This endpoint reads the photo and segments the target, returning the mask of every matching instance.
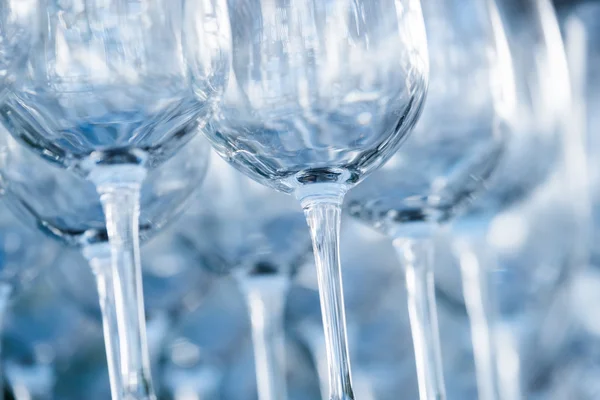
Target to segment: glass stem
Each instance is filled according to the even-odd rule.
[[[477,250],[487,248],[481,243],[469,243],[465,241],[459,241],[454,245],[458,252],[462,278],[465,303],[470,320],[477,378],[479,395],[482,400],[494,399],[513,400],[519,400],[523,399],[521,383],[522,376],[520,354],[515,327],[501,317],[500,312],[500,299],[492,278],[494,271],[498,265],[491,252]]]
[[[463,242],[458,245],[458,254],[461,271],[464,299],[470,322],[479,398],[483,400],[496,400],[500,398],[498,375],[496,371],[497,364],[493,333],[494,331],[490,321],[495,319],[495,315],[492,311],[488,297],[491,289],[487,283],[486,274],[482,269],[478,257],[472,252],[469,244]]]
[[[88,261],[91,268],[95,276],[100,306],[102,314],[103,329],[105,346],[111,391],[111,399],[122,399],[122,389],[123,385],[121,381],[119,355],[119,336],[116,312],[116,304],[115,293],[113,289],[112,268],[112,261],[110,245],[106,243],[100,243],[86,246],[82,250],[84,256]]]
[[[290,283],[288,277],[278,274],[266,276],[249,276],[239,277],[238,281],[243,292],[249,309],[255,358],[256,374],[258,390],[258,399],[263,400],[287,400],[285,349],[284,313],[286,299]]]
[[[0,283],[0,333],[3,329],[10,298],[12,293],[12,286],[6,283]],[[3,387],[0,387],[0,400],[4,400],[4,384],[5,382],[3,370],[3,365],[0,361],[0,383]],[[3,360],[2,353],[2,342],[0,339],[0,360]]]
[[[446,393],[443,372],[435,293],[435,285],[433,267],[433,245],[429,238],[412,239],[408,238],[396,238],[393,243],[404,269],[408,300],[408,306],[417,371],[420,400],[446,400]]]
[[[120,377],[114,384],[122,386],[114,389],[119,393],[115,400],[156,400],[152,384],[145,321],[139,243],[139,224],[141,183],[145,177],[145,169],[139,166],[123,165],[98,166],[88,178],[95,183],[103,207],[110,246],[111,262],[111,275],[114,303],[108,302],[107,307],[114,307],[114,311],[107,313],[107,318],[115,318],[118,341],[118,356],[113,361],[118,360]]]
[[[347,340],[345,311],[339,249],[339,240],[341,220],[341,207],[346,188],[336,184],[318,183],[304,186],[296,191],[296,195],[300,200],[311,232],[317,272],[329,371],[329,380],[330,400],[354,400],[354,395],[352,387],[350,361]]]

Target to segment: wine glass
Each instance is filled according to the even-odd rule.
[[[225,84],[228,67],[229,29],[225,4],[219,0],[184,0],[174,3],[168,0],[125,2],[119,0],[75,2],[48,0],[36,0],[34,7],[41,14],[31,28],[40,32],[28,59],[28,64],[0,108],[0,118],[13,136],[44,159],[79,174],[94,184],[102,202],[111,250],[115,307],[121,351],[120,357],[126,394],[134,398],[155,399],[143,368],[144,321],[138,239],[140,191],[148,170],[173,156],[207,120]]]
[[[6,204],[24,220],[32,223],[46,233],[70,245],[79,247],[89,263],[95,275],[103,316],[108,361],[115,399],[128,395],[151,396],[149,362],[146,346],[145,319],[140,320],[140,330],[128,329],[128,341],[119,345],[117,339],[123,334],[123,323],[113,307],[119,306],[125,278],[111,270],[111,251],[108,243],[110,235],[107,231],[102,205],[93,183],[68,170],[59,167],[39,157],[27,147],[22,145],[4,130],[0,129],[0,175],[4,187]],[[203,137],[198,136],[191,139],[176,157],[150,171],[141,189],[140,237],[143,241],[162,228],[182,210],[194,189],[202,183],[208,163],[209,147]],[[149,393],[135,395],[137,390]],[[127,324],[136,322],[128,320]]]
[[[509,377],[508,368],[499,375],[494,371],[505,352],[494,352],[494,318],[501,317],[492,310],[496,291],[491,288],[492,282],[485,284],[486,275],[503,274],[491,272],[497,262],[521,278],[520,283],[528,282],[529,291],[541,299],[543,290],[535,285],[534,271],[542,267],[548,272],[554,263],[548,262],[533,250],[538,244],[553,243],[554,238],[547,235],[539,235],[538,242],[528,242],[531,251],[517,250],[521,225],[503,226],[499,221],[518,219],[532,229],[539,224],[531,211],[522,211],[526,205],[538,200],[534,207],[540,209],[546,201],[555,205],[556,211],[547,220],[558,224],[558,213],[565,208],[547,195],[545,201],[539,200],[540,194],[556,177],[559,170],[566,163],[562,160],[565,148],[571,148],[565,137],[565,123],[570,107],[571,96],[567,64],[556,16],[551,2],[547,0],[497,0],[500,16],[504,25],[511,53],[516,86],[517,110],[513,124],[513,137],[505,152],[504,157],[489,183],[489,189],[472,204],[468,212],[452,224],[456,237],[458,257],[462,260],[466,305],[472,320],[472,332],[481,398],[496,398],[517,382],[519,377]],[[483,253],[494,247],[492,235],[506,235],[514,241],[514,252],[520,255],[511,262]],[[515,285],[508,284],[501,290],[514,300],[528,298]],[[564,254],[556,243],[545,254],[556,254],[557,260]],[[516,272],[521,261],[526,265],[526,272]],[[509,257],[498,249],[496,257]],[[437,287],[444,287],[444,278]],[[577,189],[568,193],[582,193]],[[490,267],[489,271],[477,269]],[[578,232],[575,225],[574,236]]]
[[[330,399],[354,399],[346,339],[344,311],[338,247],[341,207],[345,193],[392,155],[410,131],[421,110],[428,78],[427,47],[419,0],[333,0],[325,2],[273,2],[262,0],[230,0],[229,8],[233,39],[232,64],[233,73],[217,111],[204,131],[218,153],[242,172],[261,183],[295,195],[301,202],[311,231],[319,277],[330,372]]]
[[[588,400],[596,398],[599,390],[597,377],[599,361],[598,340],[599,334],[597,312],[590,306],[598,297],[600,285],[598,263],[598,187],[597,155],[600,148],[597,137],[600,126],[600,120],[596,112],[600,103],[599,87],[600,43],[598,39],[600,10],[600,3],[593,1],[584,1],[573,3],[562,3],[559,12],[570,70],[573,93],[573,105],[568,123],[570,137],[583,139],[585,156],[578,154],[581,169],[572,171],[571,179],[582,180],[589,190],[589,200],[591,204],[589,235],[590,255],[587,268],[578,273],[572,291],[571,317],[575,320],[576,334],[569,349],[557,363],[553,381],[545,395],[549,398],[558,399],[560,394],[573,398]],[[577,202],[577,197],[571,200]],[[588,165],[583,165],[586,160]]]
[[[259,400],[277,400],[286,398],[284,311],[288,291],[293,275],[310,255],[311,242],[302,213],[290,197],[272,190],[250,179],[230,166],[219,157],[212,157],[207,180],[197,194],[198,199],[188,211],[180,228],[204,265],[214,272],[221,274],[230,272],[236,279],[249,309],[255,356]]]
[[[495,5],[491,2],[433,1],[422,4],[430,52],[431,74],[428,98],[414,134],[386,165],[349,194],[346,208],[349,214],[383,232],[392,239],[405,272],[417,372],[421,399],[445,399],[445,388],[441,363],[433,279],[431,233],[436,224],[449,221],[481,190],[500,160],[508,135],[514,107],[514,82],[507,42]]]

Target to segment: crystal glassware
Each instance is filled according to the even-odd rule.
[[[131,391],[141,390],[145,391],[150,382],[149,358],[146,346],[145,319],[142,308],[139,319],[121,321],[114,309],[124,300],[120,293],[124,288],[126,276],[116,275],[112,269],[111,254],[109,243],[110,234],[107,229],[100,196],[96,192],[94,184],[69,170],[57,166],[39,157],[28,147],[21,144],[4,130],[0,128],[0,171],[7,205],[24,220],[65,243],[79,248],[87,259],[95,276],[103,315],[107,355],[113,386],[113,396],[117,400]],[[208,166],[209,148],[204,137],[196,136],[173,158],[149,172],[141,188],[140,236],[143,241],[160,230],[182,210],[195,188],[201,184]],[[118,345],[118,339],[125,327],[130,339],[124,344]],[[118,269],[119,274],[124,274],[127,270]],[[134,329],[137,322],[140,329]]]
[[[348,341],[353,363],[353,388],[357,398],[394,399],[400,390],[406,398],[416,398],[418,394],[411,341],[397,338],[410,338],[410,327],[407,313],[397,313],[398,305],[406,302],[406,293],[401,289],[404,282],[403,276],[397,267],[397,258],[393,248],[386,237],[348,217],[343,222],[342,239],[340,245],[341,254],[348,321]],[[296,278],[290,291],[286,316],[286,324],[292,336],[296,336],[308,349],[316,369],[319,380],[322,399],[327,398],[329,382],[325,343],[319,307],[318,284],[314,269],[302,268]]]
[[[468,212],[455,221],[452,227],[455,237],[457,255],[461,262],[465,301],[472,323],[472,334],[478,377],[479,397],[483,399],[508,398],[525,395],[519,387],[519,376],[511,376],[510,372],[518,373],[519,368],[499,368],[507,363],[501,360],[510,352],[520,354],[519,349],[496,351],[495,318],[503,319],[494,308],[497,300],[503,302],[495,295],[511,297],[510,301],[528,304],[527,297],[541,298],[543,291],[533,275],[542,268],[550,275],[564,269],[534,251],[537,246],[554,243],[543,255],[554,254],[558,259],[565,254],[555,237],[539,234],[536,242],[527,240],[529,251],[520,248],[519,240],[524,240],[522,230],[534,229],[541,224],[530,210],[526,211],[529,203],[541,208],[545,202],[554,205],[556,211],[547,218],[548,223],[560,224],[560,214],[569,211],[547,194],[544,201],[539,199],[565,164],[562,158],[569,147],[565,124],[570,107],[571,95],[567,64],[556,15],[551,2],[547,0],[496,0],[500,16],[504,25],[511,56],[516,86],[516,109],[511,139],[503,158],[488,185],[488,190],[473,202]],[[512,238],[513,257],[506,255],[507,249],[491,251],[499,237],[506,235]],[[519,283],[530,287],[524,292],[509,283],[496,290],[492,287],[494,282],[506,279],[513,273]],[[504,278],[495,279],[495,275],[503,275],[501,271],[491,272],[502,267],[509,271]],[[573,235],[577,236],[578,218],[574,218]],[[500,221],[523,221],[504,227]],[[519,339],[504,340],[507,349]],[[443,291],[445,283],[441,278],[438,287]],[[531,314],[534,319],[546,311]],[[521,262],[526,270],[518,271]],[[490,249],[491,254],[487,254],[485,249]]]
[[[206,181],[196,195],[198,199],[182,219],[180,226],[204,267],[217,274],[230,273],[234,276],[245,298],[249,309],[255,355],[258,393],[260,400],[286,399],[286,375],[284,316],[287,294],[293,276],[310,255],[311,242],[302,213],[290,197],[272,190],[250,179],[230,166],[219,157],[211,157],[211,164]]]
[[[580,206],[588,200],[589,212],[586,219],[589,224],[588,240],[580,240],[590,245],[590,252],[586,267],[578,272],[572,289],[568,322],[573,322],[573,328],[569,346],[555,361],[550,377],[546,377],[547,384],[537,398],[542,399],[549,398],[556,399],[560,396],[585,400],[595,399],[599,391],[598,381],[594,378],[598,372],[599,359],[598,338],[600,333],[596,309],[589,306],[597,300],[600,286],[598,262],[599,202],[598,152],[600,148],[597,135],[600,130],[600,119],[596,111],[600,104],[600,42],[597,35],[600,31],[600,4],[594,0],[580,2],[559,2],[558,9],[571,77],[573,99],[568,120],[568,136],[572,141],[581,140],[579,148],[572,146],[569,150],[573,167],[568,175],[570,184],[568,200],[575,206]],[[578,185],[583,186],[588,192],[589,196],[583,196],[574,190]],[[566,321],[562,320],[560,326],[564,327]]]
[[[421,399],[446,399],[441,359],[433,275],[431,234],[438,224],[450,221],[480,191],[496,167],[503,153],[510,129],[515,104],[514,81],[507,41],[495,4],[491,1],[465,2],[460,0],[444,1],[433,0],[422,3],[430,56],[430,83],[427,101],[414,133],[393,157],[381,169],[348,195],[346,209],[349,214],[383,232],[392,239],[405,272],[417,372]]]
[[[230,0],[229,9],[232,32],[232,76],[218,109],[204,131],[218,153],[237,168],[257,181],[285,192],[292,193],[300,200],[311,231],[319,278],[329,366],[330,399],[354,399],[347,345],[338,243],[342,200],[346,192],[383,163],[395,152],[410,131],[419,114],[425,95],[428,71],[427,45],[419,0],[334,0],[322,2],[247,0]]]
[[[23,68],[0,107],[0,118],[13,136],[44,159],[79,174],[95,185],[104,211],[112,261],[110,284],[116,293],[113,313],[118,323],[118,336],[121,340],[119,360],[123,381],[116,398],[155,399],[144,365],[144,322],[139,255],[139,225],[140,191],[147,171],[173,156],[197,131],[211,114],[225,84],[229,63],[230,32],[224,0],[143,1],[97,0],[82,2],[36,0],[32,6],[39,17],[27,27],[35,36],[34,45],[27,57],[27,68]],[[16,25],[8,21],[9,30]]]

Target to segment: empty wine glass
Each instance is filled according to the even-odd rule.
[[[197,194],[199,198],[186,214],[180,226],[205,266],[219,274],[231,272],[236,279],[245,298],[249,309],[255,355],[258,391],[260,400],[286,399],[284,312],[287,294],[293,275],[309,256],[311,242],[303,215],[291,197],[275,192],[241,174],[218,157],[212,157],[207,180]]]
[[[335,0],[324,2],[245,0],[230,0],[229,8],[233,39],[232,64],[233,74],[217,112],[204,131],[218,153],[237,168],[259,182],[296,196],[302,204],[312,235],[320,285],[330,370],[330,399],[354,399],[346,340],[345,323],[338,245],[341,206],[345,192],[386,161],[397,149],[416,121],[424,99],[428,69],[425,34],[419,0]]]
[[[386,165],[356,189],[349,193],[347,209],[351,215],[380,230],[392,238],[405,271],[413,339],[421,399],[445,399],[445,390],[441,364],[433,279],[431,232],[437,223],[449,221],[479,191],[496,167],[504,149],[514,106],[514,85],[510,60],[506,39],[495,5],[489,1],[475,2],[431,0],[423,3],[423,9],[430,53],[431,77],[427,102],[414,134]]]
[[[589,266],[580,272],[576,278],[572,292],[571,316],[575,323],[576,332],[568,349],[555,364],[556,369],[546,391],[538,398],[545,399],[575,398],[583,400],[596,399],[600,390],[597,379],[599,360],[598,338],[600,334],[596,309],[588,306],[598,299],[600,285],[598,264],[599,202],[598,154],[600,147],[597,134],[600,130],[600,119],[597,112],[600,102],[600,43],[598,35],[600,31],[600,4],[595,1],[583,1],[579,2],[562,2],[559,11],[571,76],[573,95],[573,105],[568,123],[568,137],[582,137],[585,144],[583,148],[587,158],[579,154],[580,169],[572,171],[570,177],[576,181],[583,181],[589,190],[589,199],[591,203],[589,242],[590,250]],[[580,198],[569,196],[573,202],[581,202]]]
[[[107,357],[114,388],[113,396],[117,399],[130,393],[134,397],[137,390],[146,391],[150,381],[149,361],[146,346],[145,328],[126,330],[131,336],[126,343],[119,345],[116,339],[122,335],[123,323],[114,309],[122,299],[120,292],[124,284],[111,268],[111,252],[107,241],[109,237],[100,198],[95,190],[94,184],[69,170],[58,167],[39,157],[27,147],[22,145],[4,130],[0,129],[0,174],[4,187],[6,203],[23,219],[32,223],[48,234],[68,244],[79,247],[90,264],[96,278],[104,322]],[[194,189],[202,183],[208,164],[209,148],[204,137],[198,136],[187,143],[178,155],[150,172],[141,189],[140,235],[143,241],[159,230],[182,210]],[[118,363],[128,363],[117,368]],[[146,323],[142,319],[141,328]]]
[[[138,239],[140,190],[148,169],[168,159],[189,140],[210,114],[225,84],[228,67],[229,29],[225,4],[219,0],[182,0],[175,3],[169,0],[126,2],[119,0],[96,0],[81,2],[37,0],[34,7],[41,15],[30,28],[40,32],[28,59],[28,65],[0,108],[0,117],[12,135],[43,158],[59,166],[76,172],[94,184],[102,202],[111,250],[115,307],[121,351],[119,360],[124,377],[124,395],[142,399],[155,398],[143,367],[144,322]]]
[[[540,223],[532,221],[532,213],[522,211],[523,207],[537,199],[549,180],[556,180],[557,168],[561,167],[564,149],[569,147],[565,139],[565,123],[570,107],[570,90],[568,68],[555,12],[550,0],[497,0],[500,18],[503,22],[512,58],[517,106],[512,127],[512,137],[501,162],[488,184],[489,189],[473,202],[468,212],[452,224],[456,235],[458,258],[462,260],[466,305],[472,320],[472,334],[478,375],[479,397],[483,399],[505,398],[509,388],[517,383],[519,377],[509,377],[510,368],[504,368],[501,376],[494,372],[500,360],[508,351],[499,353],[495,351],[494,333],[493,289],[482,284],[494,268],[494,257],[482,254],[484,249],[493,247],[493,235],[509,235],[514,242],[514,252],[521,257],[513,257],[514,261],[498,260],[499,264],[508,270],[509,264],[520,281],[540,297],[542,290],[534,291],[535,283],[534,272],[544,265],[549,276],[555,272],[549,271],[551,263],[542,261],[544,257],[536,255],[533,249],[537,243],[552,243],[554,238],[540,235],[537,242],[527,242],[531,249],[527,254],[524,250],[516,251],[523,226],[516,223],[502,227],[500,221],[521,220],[527,226],[533,227]],[[513,300],[527,298],[513,285],[506,285],[515,290],[506,291]],[[439,279],[438,287],[442,289],[455,279]],[[546,201],[557,203],[548,196],[533,207],[540,209]],[[556,206],[556,211],[547,221],[557,221],[561,207]],[[560,248],[555,244],[544,253],[547,255]],[[517,272],[520,261],[527,267],[523,273]],[[480,262],[468,262],[476,259],[479,254]],[[448,273],[457,276],[453,270]],[[483,260],[488,260],[489,266]]]

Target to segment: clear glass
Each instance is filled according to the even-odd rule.
[[[411,0],[380,0],[367,2],[343,0],[328,1],[322,4],[256,0],[231,0],[229,5],[233,39],[233,73],[223,103],[205,132],[220,154],[243,172],[265,184],[290,192],[308,183],[333,182],[340,184],[354,184],[392,155],[415,122],[423,102],[427,78],[426,41],[419,2]]]
[[[110,247],[105,242],[85,247],[82,252],[89,263],[96,278],[97,290],[102,316],[102,321],[106,351],[106,355],[111,389],[111,398],[121,398],[120,390],[125,387],[122,376],[119,372],[120,368],[119,341],[118,320],[115,311],[117,307],[117,299],[115,295],[111,266],[111,254]],[[141,360],[140,365],[144,368],[149,368],[149,364],[148,360]],[[145,370],[143,374],[144,379],[149,371]],[[127,372],[131,375],[131,370]]]
[[[306,228],[304,216],[293,199],[281,193],[275,193],[270,189],[250,179],[227,164],[219,156],[211,157],[210,172],[206,181],[197,195],[199,200],[192,206],[179,225],[201,262],[198,266],[220,274],[231,272],[245,297],[249,311],[255,355],[258,395],[261,400],[286,399],[286,376],[284,316],[288,288],[299,267],[310,257],[311,240]]]
[[[341,262],[343,266],[344,288],[348,327],[348,344],[352,358],[352,376],[353,392],[357,398],[372,399],[396,399],[400,393],[407,398],[418,398],[417,385],[411,340],[397,340],[411,334],[408,313],[391,313],[398,310],[398,305],[406,303],[406,295],[403,289],[404,279],[397,267],[397,257],[393,247],[387,238],[351,219],[344,219],[340,247]],[[322,399],[328,398],[329,388],[329,370],[327,362],[327,352],[319,304],[318,279],[315,269],[303,268],[296,279],[288,299],[287,320],[288,330],[294,333],[309,350],[319,379]]]
[[[44,159],[80,174],[95,185],[106,220],[107,236],[112,246],[113,282],[120,301],[116,311],[122,348],[144,352],[145,341],[139,248],[140,191],[147,171],[173,156],[197,131],[211,114],[214,103],[220,96],[228,76],[230,33],[224,1],[215,0],[187,0],[174,4],[169,0],[126,2],[119,0],[96,0],[81,2],[37,0],[34,7],[40,15],[31,26],[36,38],[35,46],[28,54],[28,67],[24,68],[0,108],[0,118],[13,136]],[[128,395],[136,399],[155,399],[146,379],[135,374],[132,381],[122,381],[128,387],[139,386]],[[143,354],[127,354],[122,351],[120,362],[132,370],[143,369]]]
[[[598,271],[599,249],[598,243],[599,233],[599,190],[598,161],[600,121],[597,111],[600,104],[599,88],[600,80],[600,43],[598,35],[600,31],[600,5],[594,1],[559,2],[559,14],[571,75],[573,101],[568,122],[568,133],[572,141],[582,139],[580,147],[570,146],[569,152],[573,163],[569,172],[571,191],[579,185],[589,190],[589,196],[568,196],[573,205],[577,207],[588,201],[589,211],[587,222],[589,230],[586,243],[590,246],[590,257],[585,260],[587,265],[577,272],[571,292],[568,314],[574,321],[578,329],[569,342],[569,348],[578,349],[570,354],[570,358],[563,357],[556,365],[557,369],[538,397],[541,398],[553,396],[557,393],[563,393],[570,398],[589,400],[596,398],[599,389],[598,382],[595,378],[598,372],[598,320],[595,308],[589,307],[597,298],[599,291]]]
[[[455,229],[461,229],[464,223],[466,232],[470,227],[469,222],[476,219],[488,222],[500,211],[518,203],[546,181],[554,171],[563,150],[564,115],[570,107],[571,93],[566,57],[554,8],[550,0],[496,0],[500,17],[504,26],[512,61],[515,84],[515,100],[517,105],[514,116],[510,122],[512,134],[502,161],[489,182],[487,190],[469,207],[468,212],[455,222]],[[530,155],[533,149],[537,150],[534,156]],[[525,169],[527,174],[517,173]]]
[[[428,70],[427,46],[419,0],[334,0],[322,2],[247,0],[230,0],[229,7],[233,41],[232,72],[222,103],[204,131],[218,153],[237,168],[257,181],[285,192],[293,192],[302,204],[311,230],[321,285],[321,295],[330,369],[330,400],[353,399],[346,334],[337,240],[344,192],[378,167],[393,154],[410,131],[420,112],[426,91]]]
[[[72,172],[56,166],[38,157],[27,147],[22,145],[0,126],[0,147],[4,152],[4,156],[0,162],[0,175],[3,181],[6,205],[22,220],[65,243],[71,246],[81,246],[106,241],[108,237],[103,209],[94,184]],[[210,148],[203,137],[198,136],[190,140],[175,157],[169,160],[159,167],[148,171],[147,176],[141,188],[141,213],[139,222],[140,238],[144,242],[162,229],[187,207],[195,190],[202,184],[209,166]]]
[[[481,398],[518,398],[526,395],[518,384],[519,376],[510,376],[510,368],[500,368],[506,351],[494,351],[483,344],[496,344],[501,339],[493,338],[496,315],[492,285],[486,277],[495,264],[474,258],[472,249],[480,249],[485,246],[476,236],[485,237],[493,228],[493,221],[502,219],[498,217],[535,197],[554,176],[563,154],[568,145],[564,137],[571,99],[568,68],[556,15],[552,3],[548,0],[497,0],[500,16],[504,25],[511,53],[516,86],[517,111],[512,126],[513,135],[503,159],[489,183],[489,189],[473,203],[468,212],[452,224],[455,232],[470,237],[466,245],[457,247],[461,264],[470,268],[463,267],[465,302],[473,323],[480,328],[473,331],[473,341],[479,377],[478,383]],[[513,239],[518,240],[518,230],[515,225]]]
[[[242,281],[241,289],[245,296],[249,308],[254,352],[258,394],[260,400],[270,400],[287,399],[287,394],[284,319],[285,302],[289,286],[289,278],[284,276],[263,276]]]
[[[441,346],[439,336],[439,328],[436,304],[434,273],[432,267],[433,247],[428,239],[408,239],[396,238],[393,243],[405,271],[408,299],[408,308],[413,334],[413,341],[419,388],[419,395],[421,399],[445,399],[446,395],[442,362],[441,357]]]
[[[423,3],[423,11],[428,40],[431,74],[427,101],[414,133],[391,159],[378,171],[349,193],[346,208],[350,215],[383,232],[394,240],[406,275],[409,308],[421,400],[446,398],[435,303],[435,286],[433,282],[431,235],[436,224],[449,221],[457,213],[468,205],[475,194],[481,191],[497,166],[505,148],[514,114],[515,100],[514,78],[506,36],[494,3],[489,1],[465,2],[460,0],[444,1],[431,0]]]
[[[41,157],[87,175],[98,166],[109,164],[153,166],[167,159],[196,132],[196,128],[209,116],[227,78],[229,29],[223,4],[217,0],[183,0],[175,7],[170,0],[131,3],[118,0],[95,0],[82,3],[51,0],[28,0],[41,16],[27,29],[41,32],[28,58],[29,67],[22,72],[0,113],[11,134],[39,153]]]
[[[89,258],[89,262],[83,257],[79,249],[64,249],[66,253],[52,270],[50,278],[57,291],[56,296],[63,297],[63,301],[74,305],[96,324],[98,332],[102,331],[100,325],[104,319],[105,340],[100,339],[85,349],[80,350],[57,371],[55,398],[74,399],[86,398],[102,400],[111,398],[109,373],[118,373],[114,380],[119,379],[118,346],[111,347],[110,336],[117,345],[118,323],[106,305],[116,301],[110,280],[111,276],[111,261],[110,248],[105,241],[85,246],[83,253]],[[161,232],[142,246],[142,267],[149,357],[154,387],[157,392],[163,393],[165,352],[167,344],[172,340],[171,333],[183,315],[203,302],[214,280],[212,275],[196,265],[200,262],[196,253],[189,250],[189,244],[180,237],[176,222],[170,228]],[[115,355],[110,361],[109,354]]]
[[[310,258],[311,242],[304,217],[293,198],[276,192],[250,179],[233,168],[214,153],[211,157],[206,180],[198,191],[193,194],[194,198],[177,227],[203,262],[202,266],[217,274],[231,273],[238,279],[242,280],[271,275],[293,277],[300,265]]]
[[[120,185],[98,181],[96,185],[69,170],[58,167],[42,159],[3,130],[0,139],[5,156],[2,161],[2,176],[5,187],[6,203],[24,219],[31,221],[45,232],[73,246],[81,246],[85,251],[115,239],[114,266],[120,266],[111,272],[99,269],[96,275],[104,293],[113,293],[101,300],[105,323],[115,320],[114,325],[106,342],[110,368],[123,363],[117,371],[111,371],[111,376],[120,387],[114,395],[122,396],[131,395],[135,398],[152,398],[143,308],[141,273],[136,252],[139,237],[138,226],[142,229],[142,239],[146,239],[161,229],[182,210],[196,186],[201,184],[208,166],[209,147],[202,136],[193,137],[176,157],[149,171],[143,185],[138,179],[146,176],[146,171],[138,166],[115,165],[110,167],[121,180]],[[115,339],[127,336],[125,344],[118,344]],[[89,258],[92,266],[99,257],[91,254]],[[138,207],[138,203],[142,206],[141,217]],[[107,284],[112,285],[111,290],[106,289]],[[117,373],[122,373],[118,380]]]

